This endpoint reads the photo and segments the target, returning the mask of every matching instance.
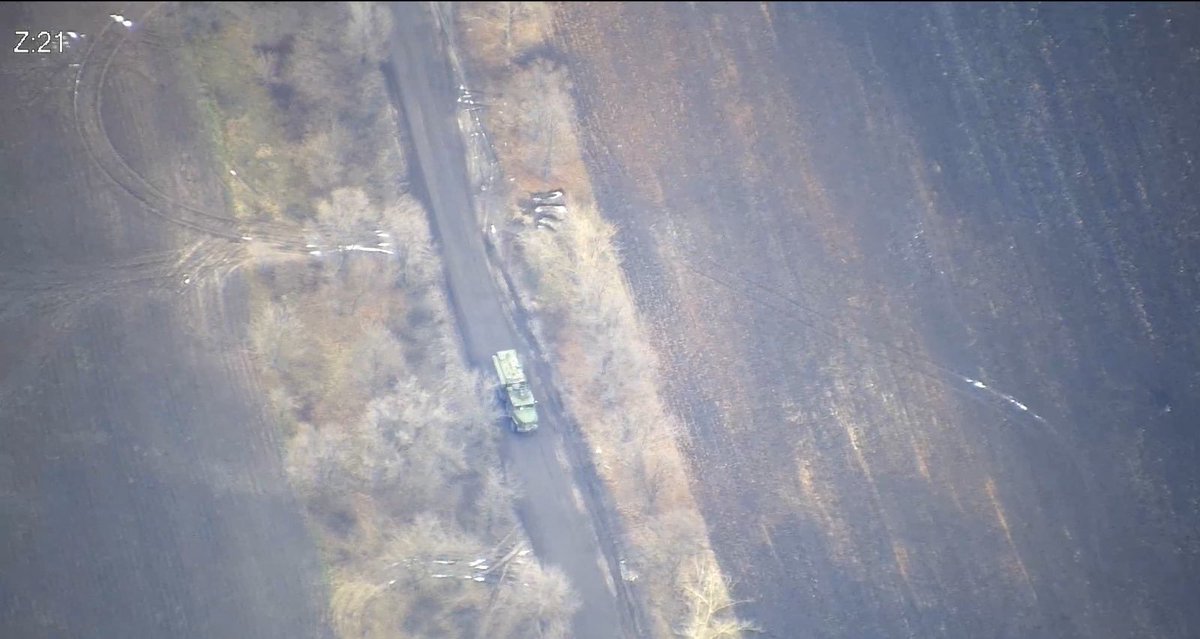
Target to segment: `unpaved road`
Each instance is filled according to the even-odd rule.
[[[244,283],[230,268],[244,262],[243,246],[220,233],[188,223],[190,210],[225,200],[198,123],[195,87],[182,72],[176,49],[160,45],[178,37],[170,5],[143,24],[144,6],[5,4],[0,9],[0,30],[73,29],[102,44],[88,57],[80,50],[38,56],[0,52],[0,90],[14,98],[0,101],[0,403],[0,637],[44,637],[326,637],[327,596],[316,550],[283,474],[274,428],[260,411],[258,382],[240,348],[247,322]],[[114,32],[109,13],[123,10],[140,25],[136,34]],[[95,72],[94,64],[109,64],[103,83]],[[141,41],[147,34],[164,38],[149,46]]]
[[[464,151],[456,119],[455,102],[457,92],[432,13],[424,3],[400,3],[393,6],[396,25],[390,58],[399,104],[408,126],[406,139],[412,140],[425,200],[432,213],[434,231],[444,261],[451,299],[471,363],[489,373],[492,353],[525,343],[512,325],[489,267],[481,227],[472,208]],[[569,463],[567,423],[556,403],[547,400],[549,389],[542,383],[536,366],[529,365],[532,388],[541,401],[541,429],[529,436],[507,436],[502,449],[508,475],[517,480],[521,493],[517,509],[541,562],[562,568],[582,601],[571,636],[583,639],[631,636],[626,631],[627,615],[618,603],[612,579],[612,557],[603,554],[604,540],[598,538],[588,512],[588,491],[579,491]],[[521,348],[525,359],[530,357],[528,348]]]
[[[559,6],[559,41],[583,115],[583,134],[602,208],[618,225],[628,275],[663,353],[672,404],[686,422],[693,477],[722,567],[734,579],[740,612],[775,637],[1192,637],[1200,633],[1200,465],[1200,179],[1200,91],[1200,11],[1193,5],[592,4]]]

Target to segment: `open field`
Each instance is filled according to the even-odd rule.
[[[582,140],[600,208],[614,224],[626,274],[661,357],[671,410],[682,417],[692,479],[722,567],[732,577],[740,614],[777,637],[946,636],[1066,637],[1191,636],[1200,623],[1190,602],[1200,582],[1200,478],[1195,467],[1200,359],[1196,152],[1196,94],[1183,88],[1199,62],[1195,8],[1110,5],[1096,12],[1053,6],[921,7],[670,5],[565,5],[557,8],[558,42],[583,119]]]
[[[105,6],[4,7],[4,26],[57,25],[85,35],[63,55],[3,61],[1,81],[23,96],[0,111],[7,133],[1,146],[6,192],[0,260],[0,394],[4,404],[0,506],[10,527],[3,532],[0,634],[7,636],[342,637],[405,636],[562,637],[577,604],[563,573],[537,561],[513,511],[517,493],[500,468],[490,385],[465,365],[446,301],[442,273],[422,206],[407,193],[408,169],[380,66],[392,28],[386,8],[366,3],[283,5],[164,3],[124,9],[125,25]]]
[[[576,420],[622,519],[612,531],[657,632],[709,637],[744,618],[774,637],[1189,637],[1199,634],[1200,530],[1200,199],[1196,177],[1200,12],[1193,5],[644,5],[494,3],[490,39],[472,42],[495,110],[489,122],[507,195],[561,185],[576,216],[552,234],[502,200],[494,240],[554,370],[530,366],[550,419],[533,439],[498,438],[484,380],[469,367],[522,340],[494,287],[453,134],[453,92],[424,22],[397,28],[376,5],[30,5],[0,6],[5,29],[57,27],[86,33],[89,45],[57,56],[0,57],[0,126],[0,522],[0,637],[602,636],[627,602],[617,595],[613,539],[596,536],[596,495],[567,457]],[[422,80],[409,114],[425,144],[423,178],[439,239],[409,187],[410,163],[378,67],[385,55],[411,64],[395,77]],[[387,52],[367,45],[400,33]],[[126,11],[130,29],[106,15]]]
[[[0,60],[0,84],[13,99],[0,102],[0,176],[4,198],[0,208],[0,637],[328,637],[326,588],[318,553],[284,473],[275,426],[262,410],[260,381],[243,346],[250,315],[245,247],[220,236],[227,219],[199,229],[187,223],[191,210],[221,210],[223,191],[217,162],[195,107],[200,91],[177,47],[162,46],[151,37],[116,48],[123,28],[108,17],[115,5],[6,4],[0,10],[4,30],[58,28],[84,33],[88,42],[59,55],[18,57],[7,49]],[[142,6],[128,11],[147,35],[179,41],[179,16],[168,7],[145,25]]]

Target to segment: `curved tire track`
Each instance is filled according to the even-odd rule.
[[[148,213],[165,222],[205,236],[184,249],[134,256],[123,262],[86,265],[57,265],[36,270],[15,265],[4,269],[0,281],[0,323],[17,321],[24,317],[44,317],[43,337],[28,345],[29,368],[36,369],[39,358],[45,355],[58,329],[70,324],[84,308],[103,298],[134,287],[152,290],[181,290],[202,284],[221,283],[225,276],[252,261],[270,256],[309,257],[312,248],[342,250],[359,242],[345,237],[327,224],[306,225],[268,222],[250,222],[182,202],[156,186],[127,162],[110,140],[103,118],[103,94],[115,59],[132,32],[116,22],[109,22],[95,35],[78,66],[71,95],[71,117],[86,155],[105,177],[141,204]],[[144,26],[164,3],[156,3],[135,20]],[[9,386],[17,370],[0,373],[0,383]]]
[[[39,271],[27,270],[9,270],[4,273],[4,282],[0,286],[0,323],[27,315],[57,314],[74,310],[108,295],[136,286],[142,288],[180,290],[212,280],[218,280],[250,260],[244,246],[206,238],[180,251],[142,256],[121,264],[88,265]]]
[[[86,310],[106,298],[134,288],[140,291],[181,294],[189,290],[200,291],[209,283],[220,287],[225,277],[252,260],[245,245],[226,242],[220,239],[205,238],[179,251],[147,255],[119,264],[48,269],[43,271],[21,270],[6,270],[0,289],[0,325],[26,318],[37,318],[30,341],[22,346],[23,357],[10,368],[0,361],[0,403],[7,405],[22,393],[28,393],[44,364],[54,355],[56,345]]]
[[[200,233],[234,242],[262,241],[284,250],[298,253],[306,252],[303,228],[298,225],[241,221],[232,216],[207,210],[181,202],[162,191],[129,165],[113,145],[106,131],[102,115],[103,93],[113,60],[131,33],[112,21],[97,34],[78,69],[72,99],[73,113],[80,139],[89,158],[106,177],[143,205],[151,214],[168,223]],[[138,19],[139,24],[148,21],[163,4],[159,3],[151,7]]]

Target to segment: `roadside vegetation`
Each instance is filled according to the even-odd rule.
[[[374,3],[308,4],[179,4],[189,57],[203,89],[209,130],[220,154],[233,210],[244,219],[299,222],[370,241],[371,252],[331,251],[258,265],[251,279],[253,318],[248,345],[261,369],[268,407],[282,434],[287,472],[322,550],[327,570],[331,622],[339,637],[565,637],[577,602],[561,572],[538,565],[513,512],[514,494],[502,473],[497,444],[499,430],[488,379],[465,366],[442,286],[442,271],[421,205],[407,193],[407,168],[397,125],[379,67],[390,29],[387,6]]]
[[[502,199],[504,210],[497,239],[523,304],[536,318],[535,335],[551,359],[569,411],[584,433],[598,470],[620,514],[628,580],[646,602],[654,635],[710,639],[740,636],[754,627],[736,617],[729,591],[709,544],[706,526],[689,486],[688,469],[680,450],[679,425],[663,403],[658,364],[638,316],[613,240],[615,229],[604,219],[594,200],[578,137],[578,125],[566,70],[557,63],[553,42],[554,12],[546,3],[499,2],[458,4],[455,23],[474,92],[484,97],[478,120],[491,141],[498,167],[472,171],[476,176],[501,174],[491,195]],[[558,188],[565,190],[567,211],[550,229],[540,225],[529,211],[528,194]]]

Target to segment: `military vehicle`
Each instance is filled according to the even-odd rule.
[[[504,398],[512,430],[521,433],[533,431],[538,427],[537,403],[533,396],[515,350],[505,350],[495,354],[492,359],[501,384],[500,391]]]

